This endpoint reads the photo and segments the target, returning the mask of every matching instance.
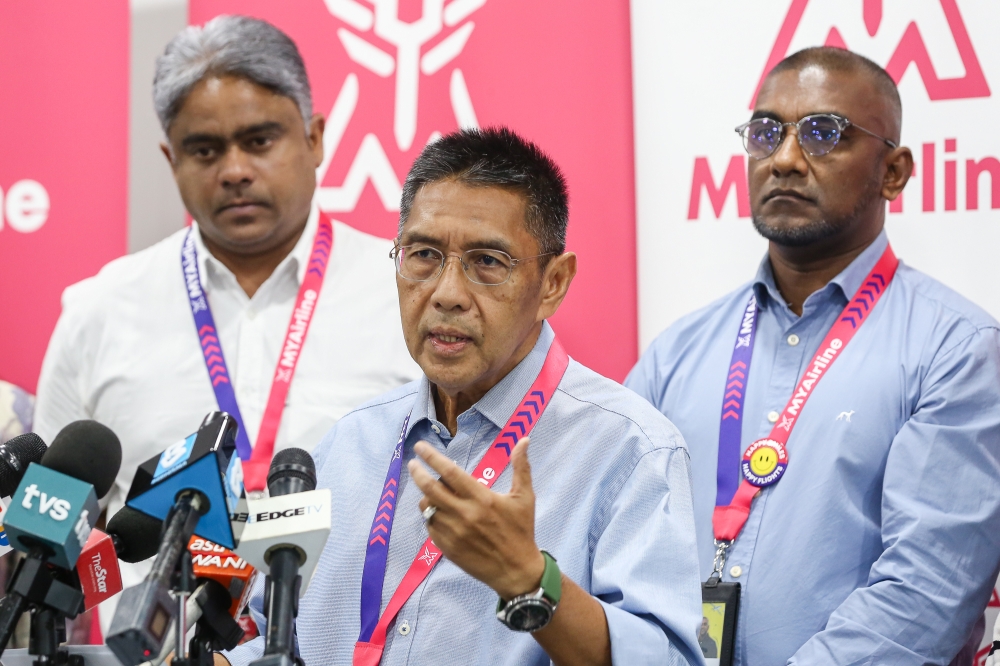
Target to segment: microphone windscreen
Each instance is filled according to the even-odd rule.
[[[11,496],[17,488],[29,464],[33,462],[39,464],[47,449],[45,442],[36,433],[25,433],[9,440],[1,446],[6,449],[6,454],[0,457],[0,496],[5,497]],[[16,466],[9,463],[15,462]]]
[[[91,484],[94,488],[98,498],[103,498],[111,488],[120,468],[122,453],[118,437],[107,427],[95,421],[89,420],[81,420],[69,424],[57,434],[40,462],[43,466]]]
[[[135,563],[143,561],[157,554],[163,522],[128,506],[124,506],[108,521],[106,532],[117,537],[118,541],[116,547],[119,559],[129,563]]]
[[[269,490],[273,484],[286,480],[299,479],[301,484],[301,489],[295,492],[309,491],[314,490],[317,482],[316,477],[315,464],[309,453],[299,448],[288,448],[280,451],[274,455],[269,469],[267,482]]]

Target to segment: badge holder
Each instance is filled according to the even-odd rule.
[[[722,582],[721,578],[726,560],[726,553],[732,542],[716,540],[717,549],[713,564],[713,571],[706,582],[702,583],[702,620],[699,630],[698,641],[707,666],[732,666],[741,588],[740,583],[732,583]]]

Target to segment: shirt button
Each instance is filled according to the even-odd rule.
[[[437,434],[440,434],[440,428],[436,425],[431,425],[431,430]]]
[[[796,334],[791,334],[787,337],[787,341],[790,346],[795,346],[799,343],[800,339]]]
[[[740,565],[735,565],[730,568],[730,574],[732,578],[738,578],[744,573]]]
[[[253,308],[249,308],[246,312],[247,319],[254,320],[257,314],[256,310]]]
[[[772,411],[768,413],[767,418],[769,422],[773,423],[777,422],[777,421],[779,417],[779,413],[775,411]]]
[[[406,636],[411,632],[411,628],[407,621],[404,620],[397,628],[398,633],[402,636]]]

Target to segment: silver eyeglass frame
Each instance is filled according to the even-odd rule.
[[[796,127],[796,137],[801,149],[808,154],[815,157],[826,155],[833,151],[839,143],[844,131],[852,126],[871,136],[883,142],[894,149],[898,147],[896,143],[869,130],[851,121],[845,117],[831,113],[816,113],[805,116],[798,121],[781,123],[773,118],[755,118],[735,128],[735,132],[741,136],[744,148],[748,155],[752,158],[758,160],[766,159],[774,155],[781,146],[788,134],[787,127],[792,126]],[[827,152],[814,153],[803,145],[801,128],[806,121],[818,117],[832,118],[838,126],[838,135],[831,148]],[[781,134],[772,151],[763,157],[757,157],[751,153],[748,146],[749,140],[747,131],[752,123],[765,119],[774,121],[780,128]]]
[[[440,277],[449,258],[454,258],[458,259],[463,269],[463,273],[469,281],[475,284],[492,287],[503,285],[509,281],[513,273],[514,268],[527,261],[554,254],[554,252],[550,252],[523,258],[514,258],[504,251],[490,248],[475,248],[464,251],[461,255],[455,254],[447,254],[432,246],[427,245],[422,247],[436,252],[441,255],[440,265],[435,273],[426,279],[418,279],[406,276],[401,271],[401,266],[398,258],[401,250],[405,250],[415,245],[402,246],[397,244],[389,251],[389,256],[393,261],[397,274],[404,279],[414,282],[430,282]],[[480,282],[472,277],[469,272],[471,267],[465,260],[466,256],[474,252],[492,252],[504,255],[510,260],[508,276],[503,281],[495,283]]]

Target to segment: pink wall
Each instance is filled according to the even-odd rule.
[[[620,381],[637,358],[636,280],[629,13],[628,2],[582,3],[566,0],[487,0],[483,3],[458,0],[444,4],[444,23],[420,48],[421,57],[460,32],[472,30],[457,54],[437,71],[427,65],[419,75],[413,143],[400,142],[395,131],[396,77],[404,65],[394,45],[375,35],[379,27],[364,23],[374,4],[357,0],[339,4],[360,8],[361,23],[333,15],[323,0],[277,3],[270,0],[190,0],[190,21],[197,25],[221,13],[242,13],[267,19],[291,35],[303,53],[312,82],[316,111],[329,114],[352,72],[356,78],[357,100],[321,186],[341,188],[352,168],[368,165],[376,181],[401,183],[407,169],[433,131],[448,132],[458,127],[452,94],[456,69],[461,72],[479,125],[506,124],[541,145],[564,169],[572,192],[569,249],[580,254],[580,271],[566,303],[552,322],[571,355],[596,370]],[[397,213],[386,208],[392,196],[381,196],[369,179],[356,202],[337,203],[332,215],[358,228],[386,237],[394,237]],[[378,74],[347,56],[342,30],[382,51],[392,71]],[[388,173],[357,157],[366,135],[372,135],[391,168]],[[422,19],[424,4],[418,0],[400,0],[398,20],[410,24]],[[465,6],[473,11],[455,22],[455,8]]]
[[[128,0],[76,1],[0,3],[0,182],[7,214],[0,214],[0,378],[34,391],[45,348],[60,311],[60,295],[65,286],[97,272],[102,265],[126,251],[127,223],[127,183],[129,8]],[[48,216],[36,186],[23,184],[27,179],[40,183],[49,199]]]

